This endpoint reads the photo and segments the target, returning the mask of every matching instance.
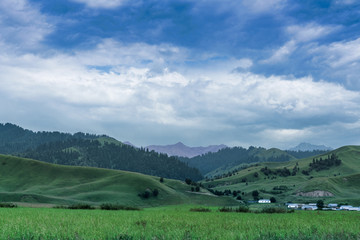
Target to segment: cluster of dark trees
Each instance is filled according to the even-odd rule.
[[[342,161],[341,161],[336,154],[332,153],[331,155],[328,155],[326,159],[322,159],[322,157],[321,157],[318,159],[314,158],[312,162],[310,163],[309,164],[309,168],[308,170],[304,170],[301,172],[305,175],[309,175],[309,173],[313,170],[317,171],[327,170],[331,168],[331,167],[338,166],[340,165]]]
[[[145,191],[138,194],[138,196],[144,199],[147,199],[151,197],[157,197],[159,193],[159,190],[155,188],[156,189],[150,190],[151,189],[146,189]]]
[[[254,147],[252,146],[247,149],[240,147],[224,148],[215,153],[209,153],[198,156],[191,158],[181,158],[179,159],[187,163],[191,166],[199,169],[202,174],[206,174],[212,171],[221,167],[229,168],[235,166],[243,164],[247,164],[266,161],[267,162],[281,162],[290,160],[291,156],[285,153],[278,156],[260,157],[258,156],[267,151],[265,148],[259,147]],[[262,154],[265,156],[266,154]]]
[[[107,136],[79,133],[74,134],[55,132],[35,132],[25,129],[13,124],[7,123],[5,124],[0,124],[0,153],[5,154],[10,154],[22,157],[35,159],[46,162],[65,165],[82,166],[87,166],[132,171],[166,178],[170,178],[182,180],[186,178],[190,178],[196,181],[202,179],[201,173],[196,169],[188,166],[174,157],[169,157],[165,154],[161,154],[145,149],[138,149],[125,144],[106,143],[102,144],[96,139]]]
[[[138,149],[128,145],[111,143],[106,142],[103,144],[96,140],[80,139],[70,139],[65,141],[51,142],[39,146],[34,149],[21,154],[22,157],[36,159],[41,161],[65,165],[82,166],[86,166],[113,169],[132,171],[165,178],[169,178],[182,180],[189,178],[196,180],[202,180],[202,175],[197,169],[189,167],[184,163],[180,161],[175,157],[170,157],[165,154],[158,153],[144,149]]]
[[[242,195],[246,194],[245,193],[239,190],[235,190],[231,191],[230,189],[227,189],[223,191],[219,190],[214,190],[210,188],[208,188],[209,191],[214,194],[218,196],[231,196],[236,197],[237,200],[242,200],[241,194]]]
[[[330,150],[321,150],[305,151],[301,151],[285,150],[285,152],[298,159],[301,159],[310,157],[320,155],[326,154]]]
[[[283,177],[287,177],[292,175],[290,170],[289,169],[285,167],[281,169],[273,169],[273,170],[269,168],[266,167],[261,169],[261,172],[263,172],[263,174],[267,176],[271,175],[275,175]]]
[[[5,154],[15,154],[23,152],[29,149],[33,149],[45,143],[63,141],[70,139],[95,139],[101,136],[91,134],[77,133],[73,134],[56,132],[35,132],[28,130],[22,128],[13,124],[7,123],[5,124],[0,124],[0,153]]]
[[[206,177],[206,181],[209,182],[207,181],[212,181],[228,177],[230,177],[237,174],[242,170],[255,166],[259,166],[259,164],[246,164],[248,165],[244,165],[226,173],[221,174],[217,175],[213,176],[215,177],[210,178]]]

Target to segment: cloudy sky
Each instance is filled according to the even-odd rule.
[[[242,0],[236,1],[222,0],[0,0],[0,123],[10,122],[34,130],[60,131],[73,133],[80,131],[98,134],[106,134],[123,141],[129,141],[136,145],[168,144],[180,141],[192,146],[224,143],[233,146],[257,146],[287,148],[304,141],[334,147],[360,143],[360,5],[358,0]]]

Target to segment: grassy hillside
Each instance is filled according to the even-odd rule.
[[[339,166],[332,166],[326,169],[320,171],[312,170],[306,176],[303,171],[309,171],[309,164],[313,162],[313,157],[309,158],[284,162],[259,163],[255,165],[237,172],[228,177],[207,181],[203,184],[213,190],[222,191],[227,190],[236,191],[240,191],[239,195],[245,200],[251,200],[254,198],[252,194],[255,190],[259,192],[259,198],[266,198],[275,197],[278,201],[287,202],[285,201],[302,202],[313,202],[321,198],[327,202],[337,202],[357,204],[360,205],[360,146],[346,146],[323,155],[316,156],[315,159],[325,159],[333,153],[342,161]],[[286,170],[289,170],[290,176]]]
[[[279,162],[288,161],[296,159],[296,158],[285,152],[279,149],[274,148],[270,149],[266,149],[261,147],[250,147],[247,149],[240,147],[233,147],[231,148],[226,148],[222,149],[215,153],[209,153],[189,159],[187,158],[182,158],[181,160],[188,163],[190,167],[191,166],[199,169],[202,174],[209,177],[226,174],[236,169],[240,168],[244,165],[250,164],[258,162]]]
[[[188,166],[183,162],[179,161],[176,157],[170,157],[165,154],[160,154],[153,151],[149,151],[141,148],[135,148],[129,145],[124,144],[110,137],[101,137],[93,140],[79,139],[71,139],[64,141],[53,142],[44,144],[20,154],[21,157],[39,160],[45,162],[65,165],[78,166],[84,166],[122,170],[129,171],[167,178],[182,180],[189,178],[197,181],[203,178],[199,170]]]
[[[199,193],[191,193],[190,186],[180,181],[175,180],[165,179],[163,183],[160,182],[158,177],[149,176],[132,172],[85,167],[74,167],[51,164],[38,161],[9,156],[0,155],[0,201],[6,201],[36,203],[65,204],[69,204],[83,202],[94,204],[98,204],[106,202],[135,206],[153,206],[177,204],[190,204],[229,205],[236,203],[230,198],[221,198],[214,196],[204,189]],[[156,189],[160,192],[157,197],[152,196],[147,199],[140,198],[138,194],[146,191],[147,189],[152,190]]]

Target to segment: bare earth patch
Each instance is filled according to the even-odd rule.
[[[330,192],[326,191],[316,190],[317,191],[305,192],[300,192],[296,194],[297,196],[314,197],[330,197],[335,195]]]

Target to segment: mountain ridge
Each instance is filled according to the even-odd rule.
[[[176,142],[178,143],[167,145],[150,145],[144,148],[150,149],[148,150],[167,154],[170,156],[187,157],[189,158],[202,155],[211,152],[216,152],[222,149],[227,147],[227,146],[223,144],[217,145],[210,145],[205,147],[201,146],[197,147],[190,147],[186,145],[181,142]]]
[[[302,142],[296,146],[289,149],[287,150],[294,151],[312,151],[317,150],[328,151],[333,150],[333,148],[323,145],[315,145],[310,143],[304,142]]]

